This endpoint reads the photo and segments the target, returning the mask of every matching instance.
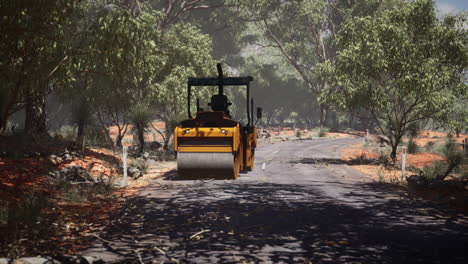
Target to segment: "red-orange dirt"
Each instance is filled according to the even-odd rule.
[[[375,159],[379,158],[379,153],[375,153],[376,149],[365,147],[364,144],[357,144],[348,147],[342,150],[342,159],[348,161],[354,160],[357,161],[360,159],[375,160],[375,162],[371,164],[351,165],[351,166],[367,175],[373,179],[381,181],[394,182],[398,182],[401,178],[401,169],[392,169],[386,168]],[[419,152],[421,153],[407,154],[406,163],[407,168],[411,167],[422,168],[425,166],[430,165],[435,161],[440,160],[445,160],[445,158],[434,153],[426,152]],[[421,148],[430,141],[441,146],[446,140],[449,133],[424,130],[419,132],[419,134],[415,141]],[[456,141],[460,143],[468,136],[461,133],[459,138],[455,138]],[[398,162],[401,162],[401,153],[397,153],[397,158]]]
[[[163,122],[153,122],[151,127],[150,125],[150,127],[151,133],[146,133],[145,136],[145,141],[150,142],[156,141],[161,142],[163,139],[161,135],[155,131],[154,131],[153,127],[161,131],[162,133],[165,128],[165,123]],[[133,126],[129,125],[124,136],[122,140],[122,144],[125,146],[129,146],[134,145],[134,142],[132,132],[131,133]],[[109,128],[109,134],[114,141],[115,141],[118,135],[118,130],[120,129],[116,126],[113,126]],[[122,126],[121,129],[123,129]]]

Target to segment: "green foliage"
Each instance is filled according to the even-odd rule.
[[[436,161],[432,164],[423,168],[424,175],[430,179],[440,180],[444,180],[448,176],[455,172],[463,178],[466,173],[460,170],[464,159],[464,154],[463,150],[460,150],[457,142],[452,138],[448,138],[447,140],[440,150],[440,154],[446,159],[443,161]]]
[[[323,94],[325,99],[347,109],[360,108],[372,114],[384,135],[395,138],[392,143],[392,158],[396,157],[396,148],[405,132],[416,123],[435,117],[446,109],[450,109],[456,98],[467,96],[467,91],[463,71],[468,65],[468,38],[467,29],[462,26],[467,16],[454,17],[451,23],[438,20],[434,10],[434,2],[427,0],[404,2],[387,10],[382,11],[378,16],[352,17],[346,21],[340,31],[337,40],[338,53],[335,61],[328,61],[320,65],[319,71],[323,79],[333,84]]]
[[[109,142],[101,128],[96,126],[90,126],[86,128],[85,137],[85,146],[88,147],[110,147]]]
[[[129,118],[131,122],[134,126],[134,129],[140,129],[140,128],[144,130],[148,129],[150,125],[150,123],[153,119],[152,112],[148,105],[144,103],[139,103],[132,106],[132,107],[130,111]]]
[[[430,141],[426,143],[424,147],[424,150],[427,152],[432,152],[434,150],[435,146],[435,142],[434,141]]]
[[[448,165],[451,170],[457,167],[462,163],[464,156],[464,151],[460,149],[460,145],[452,138],[448,138],[441,151],[442,154],[446,160],[448,164]],[[451,172],[449,171],[448,170],[447,175]]]
[[[64,126],[60,128],[60,129],[56,134],[61,136],[64,139],[68,141],[74,141],[76,138],[76,132],[77,134],[76,128],[75,128],[71,126]]]
[[[148,173],[149,164],[148,163],[145,159],[141,158],[139,158],[132,160],[130,163],[130,165],[135,167],[139,170],[144,174]]]
[[[254,88],[251,95],[255,99],[255,104],[262,107],[263,114],[266,125],[269,126],[273,123],[280,124],[284,123],[287,119],[297,121],[297,116],[292,116],[297,112],[305,119],[310,118],[313,107],[309,100],[304,100],[304,98],[313,98],[312,94],[300,79],[295,72],[291,70],[287,64],[274,57],[272,58],[270,53],[264,51],[260,54],[252,54],[245,58],[241,70],[242,75],[249,75],[254,76]],[[242,119],[246,121],[245,104],[245,93],[236,93],[229,91],[229,95],[233,98],[234,105],[241,106],[233,108],[233,115],[238,119]]]
[[[15,112],[22,108],[27,103],[38,105],[41,100],[56,87],[58,83],[64,81],[69,75],[69,69],[63,66],[70,59],[69,48],[66,44],[66,28],[71,22],[69,15],[74,10],[76,1],[48,1],[40,4],[27,1],[1,1],[0,6],[0,16],[2,20],[0,27],[2,34],[2,40],[0,44],[0,80],[2,87],[0,114],[0,131],[4,127],[6,120]],[[38,114],[45,109],[34,108]]]
[[[445,162],[437,160],[438,161],[434,161],[431,165],[424,166],[422,170],[425,177],[430,180],[434,180],[435,179],[441,175],[443,175],[447,168],[447,166]]]
[[[295,132],[295,136],[299,138],[303,135],[302,134],[300,129],[296,129]]]
[[[318,128],[316,131],[316,136],[319,137],[326,137],[329,131],[329,129],[327,128]]]

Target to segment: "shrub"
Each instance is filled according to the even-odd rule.
[[[296,129],[295,134],[296,137],[299,138],[303,135],[302,134],[300,130],[298,129]]]
[[[107,139],[105,134],[104,133],[101,128],[95,127],[87,127],[85,134],[85,145],[87,146],[100,147],[110,147]]]
[[[152,155],[151,155],[154,160],[159,161],[174,161],[175,159],[175,154],[173,150],[172,152],[172,146],[169,146],[168,149],[164,149],[164,148],[154,151],[151,152]]]
[[[377,162],[381,165],[382,165],[386,167],[390,165],[389,154],[390,152],[384,149],[376,149],[371,152],[376,153],[378,153]]]
[[[418,137],[420,133],[420,128],[418,123],[411,123],[409,127],[407,128],[408,134],[411,139]]]
[[[434,141],[430,141],[426,143],[424,147],[424,150],[427,152],[431,152],[433,151],[435,146],[435,142]]]
[[[135,167],[139,170],[144,174],[146,174],[148,171],[149,166],[147,161],[145,159],[139,158],[134,160],[133,160],[130,164]]]
[[[415,141],[414,142],[413,138],[409,138],[411,139],[409,140],[407,146],[407,150],[409,154],[414,154],[419,152],[420,151],[419,147]]]
[[[422,171],[424,175],[427,179],[432,180],[433,180],[440,176],[438,175],[443,175],[443,174],[446,170],[446,166],[445,162],[437,160],[430,165],[424,166],[422,169]]]
[[[76,132],[77,134],[76,128],[75,128],[71,126],[62,126],[58,132],[56,133],[59,135],[64,139],[70,141],[74,141],[76,138]]]
[[[464,156],[463,150],[459,150],[458,147],[458,143],[453,138],[449,137],[443,147],[442,146],[441,154],[445,157],[447,165],[447,168],[444,174],[440,175],[439,180],[442,180],[450,174],[451,172],[462,164]]]
[[[318,136],[316,137],[326,137],[329,131],[329,129],[327,128],[319,128],[317,131],[316,135]]]

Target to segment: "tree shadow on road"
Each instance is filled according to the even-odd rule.
[[[380,162],[376,159],[369,158],[363,157],[358,157],[360,158],[355,158],[350,160],[346,160],[337,158],[302,158],[298,160],[294,160],[290,161],[290,163],[295,164],[315,164],[319,165],[323,164],[344,165],[361,165],[380,164]]]
[[[122,257],[128,263],[140,263],[139,257],[144,263],[156,259],[161,261],[238,263],[243,262],[274,262],[353,263],[465,263],[467,255],[468,231],[466,215],[440,208],[434,203],[403,198],[385,199],[386,194],[402,191],[385,185],[372,183],[342,184],[350,192],[344,196],[350,200],[341,201],[327,197],[312,185],[280,184],[261,182],[212,181],[182,186],[172,182],[150,187],[148,195],[134,198],[128,201],[120,217],[110,226],[102,237],[102,243],[91,250],[97,252],[104,249]],[[166,188],[174,183],[176,188]],[[170,195],[161,195],[168,191]]]

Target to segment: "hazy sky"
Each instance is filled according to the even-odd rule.
[[[457,12],[464,10],[468,10],[468,0],[435,0],[436,3],[439,11],[444,14],[446,13]]]

